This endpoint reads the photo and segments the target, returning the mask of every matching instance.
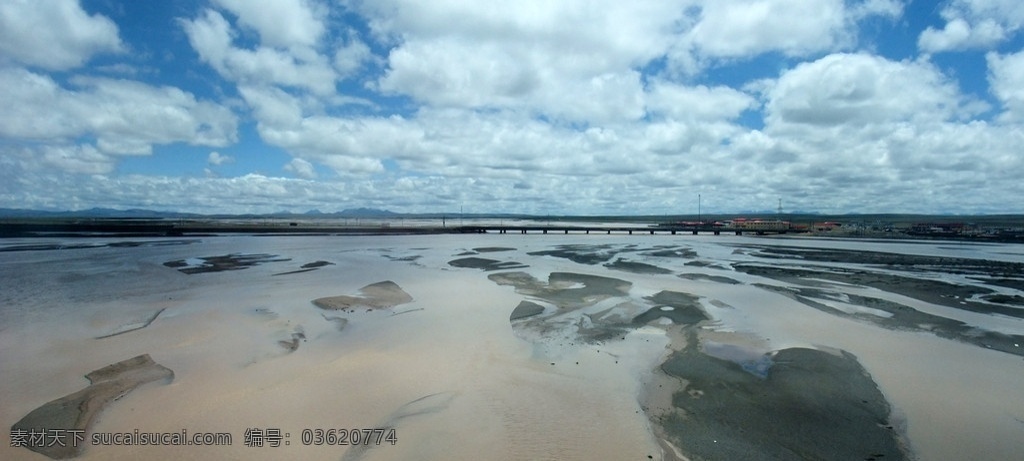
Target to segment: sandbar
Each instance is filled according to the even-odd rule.
[[[388,308],[411,302],[414,299],[393,281],[383,281],[365,286],[359,290],[360,296],[344,295],[314,299],[313,304],[322,309],[331,310],[342,310],[357,307],[363,307],[375,309]]]
[[[83,436],[87,436],[97,415],[111,402],[119,399],[140,385],[160,380],[170,382],[174,377],[173,371],[154,362],[147,353],[99,369],[84,375],[91,383],[87,388],[41,405],[10,427],[13,435],[16,431],[32,431],[37,429],[60,430],[66,434],[68,430],[82,431]],[[84,442],[74,443],[67,439],[64,445],[57,444],[49,445],[29,444],[25,447],[54,459],[64,459],[78,456],[88,444]]]

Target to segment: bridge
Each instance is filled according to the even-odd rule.
[[[735,235],[798,232],[802,230],[784,229],[752,229],[748,227],[676,224],[643,225],[639,224],[625,224],[589,225],[549,223],[507,225],[498,223],[453,226],[435,225],[347,225],[298,222],[266,222],[255,220],[242,222],[226,221],[115,220],[40,220],[25,222],[0,221],[0,237],[135,237],[194,236],[228,234],[331,235],[452,234],[478,233],[517,234],[668,234],[672,235],[710,233],[718,236],[723,233]]]
[[[773,230],[769,229],[754,229],[738,227],[727,227],[706,225],[702,226],[673,226],[669,225],[647,226],[590,226],[568,225],[497,225],[479,225],[459,226],[452,229],[456,233],[488,233],[495,232],[499,234],[528,234],[533,233],[550,234],[592,234],[635,234],[688,234],[697,235],[701,233],[711,233],[718,236],[723,233],[741,235],[745,233],[761,235],[769,233],[782,234],[795,231],[788,229]]]

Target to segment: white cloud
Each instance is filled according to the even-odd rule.
[[[989,80],[991,91],[1000,101],[1003,105],[1005,110],[1001,117],[1002,120],[1019,122],[1024,121],[1024,51],[1003,55],[992,52],[986,55],[989,71]]]
[[[635,119],[643,115],[642,85],[636,68],[663,54],[669,42],[670,29],[675,18],[683,15],[682,7],[666,2],[531,2],[501,5],[472,2],[425,3],[396,0],[363,5],[375,34],[397,41],[388,58],[388,68],[378,87],[388,93],[409,95],[418,101],[436,107],[520,110],[554,119],[574,122],[607,123]]]
[[[861,2],[845,2],[841,0],[709,0],[694,2],[686,20],[680,22],[683,32],[679,35],[668,54],[670,67],[675,71],[691,75],[723,61],[747,59],[764,53],[776,52],[793,57],[811,56],[820,53],[848,49],[856,44],[857,22],[872,16],[896,18],[902,14],[902,4],[895,0],[869,0]]]
[[[35,154],[40,157],[45,165],[65,171],[83,174],[105,174],[112,171],[116,163],[114,158],[101,152],[89,145],[65,145],[61,146],[43,146]]]
[[[519,110],[558,121],[598,124],[630,122],[643,116],[644,86],[638,69],[666,56],[669,70],[689,74],[725,60],[745,59],[771,51],[797,57],[846,48],[856,43],[856,21],[875,15],[897,17],[903,6],[894,0],[872,0],[847,4],[841,0],[699,0],[619,2],[518,2],[500,6],[476,2],[420,2],[401,0],[389,0],[359,4],[377,38],[395,44],[388,57],[386,72],[376,87],[385,92],[410,96],[419,102],[434,107]]]
[[[720,86],[715,87],[699,86],[688,87],[665,81],[655,80],[646,95],[648,110],[655,113],[664,114],[673,118],[698,121],[727,120],[737,118],[743,111],[756,107],[756,101],[749,95],[728,87]]]
[[[801,64],[783,74],[769,91],[766,106],[766,123],[778,128],[793,124],[823,127],[842,125],[862,125],[911,121],[932,122],[954,118],[962,114],[961,98],[955,84],[928,62],[895,62],[869,54],[832,54],[815,61]]]
[[[306,108],[315,111],[315,108],[309,108],[298,98],[278,88],[265,86],[251,86],[241,85],[237,89],[253,112],[260,124],[278,128],[294,127],[301,124],[303,114]]]
[[[946,21],[946,25],[940,29],[929,27],[920,34],[917,44],[922,51],[935,52],[991,47],[1002,42],[1024,27],[1024,3],[1017,0],[953,0],[943,7],[940,14]]]
[[[483,2],[390,0],[346,4],[343,16],[323,1],[259,2],[216,0],[180,24],[200,58],[224,79],[211,85],[233,84],[252,117],[261,140],[292,155],[282,179],[258,174],[218,178],[218,166],[234,160],[221,152],[237,140],[237,119],[229,109],[176,88],[72,74],[55,76],[0,66],[0,154],[0,202],[51,208],[114,206],[213,212],[264,212],[370,206],[405,211],[475,210],[544,213],[678,213],[695,211],[695,194],[703,194],[705,211],[772,209],[781,195],[787,208],[832,211],[932,211],[967,186],[980,191],[959,206],[968,211],[1007,211],[1006,206],[985,198],[993,190],[1008,196],[1024,195],[1024,159],[1018,153],[1024,137],[1017,123],[1024,111],[1024,53],[988,54],[990,89],[1005,113],[994,123],[971,119],[986,107],[962,95],[955,81],[926,59],[894,61],[866,53],[841,53],[857,45],[858,23],[866,18],[899,18],[905,2],[893,0],[840,1],[836,0],[527,1],[501,4]],[[1010,2],[953,2],[945,9],[946,28],[932,31],[931,48],[942,49],[995,40],[1016,30]],[[120,156],[148,154],[155,145],[177,143],[210,146],[204,176],[114,175]],[[748,60],[764,53],[786,56],[782,62],[806,61],[737,89],[715,83],[716,73],[700,74],[701,70]],[[361,83],[360,95],[395,96],[367,102],[337,91]],[[370,34],[339,23],[355,14],[367,19]],[[116,48],[93,47],[82,59]],[[324,166],[338,175],[316,174]],[[14,65],[28,64],[7,53]]]
[[[201,59],[213,67],[220,75],[233,82],[244,85],[254,85],[273,84],[305,89],[320,95],[330,95],[334,93],[337,76],[332,67],[329,59],[303,46],[284,50],[260,45],[252,50],[237,48],[232,45],[234,32],[227,20],[217,11],[208,8],[203,15],[193,20],[181,21],[192,46],[199,54]]]
[[[326,30],[322,22],[323,13],[313,1],[305,0],[262,0],[257,2],[246,0],[215,0],[217,4],[237,15],[240,23],[257,31],[263,44],[273,47],[285,48],[296,47],[315,47]]]
[[[938,30],[930,27],[921,33],[919,40],[919,47],[927,51],[941,51],[954,49],[966,45],[971,36],[971,26],[964,20],[960,18],[955,18],[946,23],[945,28]]]
[[[340,76],[345,77],[353,76],[368,61],[375,61],[375,57],[367,44],[354,36],[349,38],[348,43],[335,51],[333,63]]]
[[[744,57],[769,51],[780,51],[788,55],[799,56],[830,49],[842,44],[845,39],[845,10],[842,0],[757,0],[753,1],[721,1],[707,2],[702,6],[699,20],[685,37],[701,54],[716,57]]]
[[[228,155],[224,155],[212,150],[208,156],[207,162],[211,165],[218,166],[229,163],[233,163],[235,159]]]
[[[285,170],[295,173],[299,178],[312,179],[316,177],[316,175],[313,164],[305,160],[298,158],[294,158],[289,163],[284,166]]]
[[[236,140],[237,119],[231,111],[224,107],[205,101],[199,101],[191,94],[174,87],[155,87],[133,81],[90,78],[76,78],[72,80],[80,90],[71,96],[73,101],[77,95],[83,111],[78,114],[101,142],[113,146],[125,144],[139,147],[125,150],[109,149],[111,153],[149,154],[151,144],[166,144],[174,142],[183,142],[195,145],[224,146]]]
[[[107,162],[99,155],[145,155],[151,153],[152,145],[179,142],[195,145],[224,146],[236,140],[237,119],[230,110],[209,102],[198,100],[192,95],[174,87],[155,87],[132,81],[81,77],[71,77],[72,89],[63,88],[49,77],[19,69],[0,69],[0,100],[6,101],[8,110],[0,111],[0,135],[9,140],[43,144],[42,157],[50,164],[81,172],[108,172]],[[94,138],[96,146],[73,145],[81,138]],[[82,162],[73,162],[78,157]]]
[[[83,10],[77,0],[52,0],[44,1],[22,0],[0,2],[0,54],[23,64],[50,70],[65,70],[81,66],[95,54],[118,52],[122,50],[117,27],[109,18],[101,15],[90,15]]]
[[[902,15],[904,7],[903,0],[867,0],[863,2],[849,6],[852,17],[857,20],[872,16],[879,16],[894,19],[898,18]]]

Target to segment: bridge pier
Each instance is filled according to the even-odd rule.
[[[739,236],[742,235],[742,230],[736,230],[735,233],[735,235]]]
[[[629,232],[629,235],[632,235],[632,230],[627,231]]]
[[[671,235],[676,235],[676,231],[674,230],[672,230],[671,233]]]
[[[715,230],[714,233],[714,235],[720,235],[720,231],[719,230]]]
[[[697,230],[693,230],[692,233],[692,235],[698,235],[698,231]]]
[[[543,234],[547,234],[548,233],[546,228],[545,230],[544,228],[543,233]]]
[[[610,230],[609,231],[608,229],[607,234],[610,235]]]
[[[566,230],[568,229],[564,230],[564,234],[568,234],[568,230]]]

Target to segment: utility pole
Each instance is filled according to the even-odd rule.
[[[699,228],[702,224],[701,207],[701,194],[698,194],[698,226]]]

